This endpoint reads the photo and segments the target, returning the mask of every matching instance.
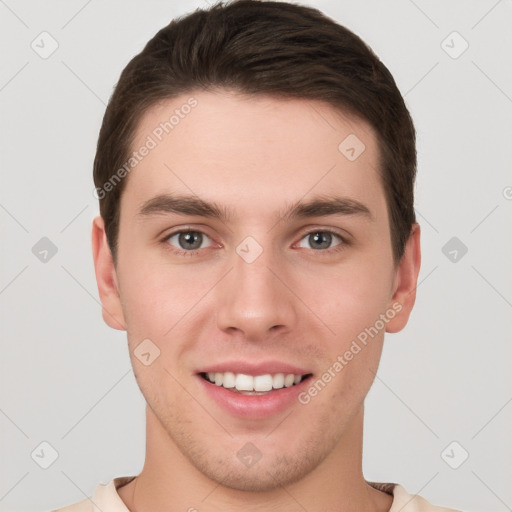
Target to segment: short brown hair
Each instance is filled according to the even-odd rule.
[[[316,9],[284,2],[251,0],[239,0],[227,3],[221,2],[205,10],[201,9],[173,21],[157,33],[123,70],[106,109],[98,140],[93,173],[96,190],[101,190],[100,212],[104,220],[109,247],[116,263],[120,213],[120,198],[127,179],[107,188],[106,184],[129,157],[138,123],[145,112],[157,103],[197,90],[230,89],[243,93],[324,101],[341,111],[351,113],[368,122],[377,133],[380,152],[380,171],[390,219],[391,241],[395,263],[400,261],[415,218],[414,205],[414,184],[416,172],[415,130],[409,112],[390,72],[368,46],[357,36]]]

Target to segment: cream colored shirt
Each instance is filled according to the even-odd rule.
[[[117,491],[118,488],[128,483],[136,477],[133,476],[120,477],[115,478],[106,484],[99,484],[93,494],[92,498],[88,498],[74,504],[53,510],[51,512],[129,512],[129,510],[121,499]],[[392,506],[389,512],[461,512],[457,510],[434,506],[429,503],[423,498],[417,495],[411,495],[400,484],[367,482],[373,487],[379,490],[387,493],[393,496],[393,501]]]

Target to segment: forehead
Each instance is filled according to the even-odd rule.
[[[310,196],[336,193],[371,205],[378,214],[386,205],[379,172],[379,152],[376,135],[369,124],[322,102],[303,99],[284,99],[265,96],[248,96],[226,91],[209,92],[197,91],[160,103],[147,111],[140,120],[131,150],[140,154],[131,171],[122,197],[123,207],[135,215],[137,207],[153,196],[168,193],[194,194],[202,199],[224,204],[231,209],[252,214],[270,213],[288,203]]]

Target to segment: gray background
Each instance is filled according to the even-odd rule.
[[[414,118],[418,133],[419,175],[417,186],[417,213],[422,228],[423,260],[416,308],[404,332],[387,336],[379,373],[366,402],[364,468],[366,479],[398,482],[432,502],[470,511],[512,511],[512,388],[511,384],[512,266],[511,209],[512,1],[311,1],[307,3],[321,9],[366,40],[392,72]],[[1,76],[1,146],[2,181],[0,201],[1,242],[0,295],[1,312],[0,461],[0,510],[43,510],[80,500],[116,476],[137,474],[143,466],[145,445],[144,402],[132,373],[124,332],[110,330],[102,321],[91,253],[91,220],[100,211],[93,195],[92,166],[97,135],[106,103],[123,67],[153,34],[174,17],[208,4],[204,1],[28,1],[0,0]],[[45,236],[59,249],[43,263],[31,250]],[[51,50],[51,41],[40,32],[46,31],[59,43],[56,52],[44,59],[32,48]],[[42,441],[50,444],[59,456],[46,470],[39,465],[51,462],[51,449],[43,445],[40,458]],[[470,47],[455,59],[465,43],[451,32],[457,31]],[[455,246],[443,247],[454,236]],[[469,249],[462,257],[461,242]]]

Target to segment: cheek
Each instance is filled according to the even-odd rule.
[[[391,274],[388,266],[377,260],[372,262],[369,258],[352,258],[350,262],[333,267],[313,270],[302,274],[297,283],[311,308],[335,334],[332,338],[345,342],[356,337],[362,330],[373,325],[378,319],[380,314],[384,313],[389,304],[391,285]]]
[[[149,338],[159,349],[164,359],[179,357],[187,338],[182,336],[185,331],[194,340],[198,330],[205,322],[195,320],[202,314],[207,301],[202,300],[218,279],[215,272],[189,268],[185,265],[179,267],[166,264],[156,260],[147,261],[143,264],[136,264],[136,259],[126,262],[121,274],[121,297],[129,342],[132,352],[142,340]]]
[[[174,268],[165,262],[161,248],[140,247],[130,244],[128,239],[120,251],[119,268],[118,272],[120,279],[122,300],[127,322],[136,325],[146,324],[147,328],[155,321],[168,324],[180,310],[180,306],[187,293],[186,279],[186,273],[179,268]],[[122,240],[120,236],[120,248]]]
[[[161,336],[163,328],[173,319],[169,315],[169,297],[177,293],[177,290],[167,289],[165,294],[161,282],[156,282],[152,274],[139,275],[134,272],[129,279],[123,282],[122,296],[125,318],[129,330],[133,331],[134,329],[147,336]]]

